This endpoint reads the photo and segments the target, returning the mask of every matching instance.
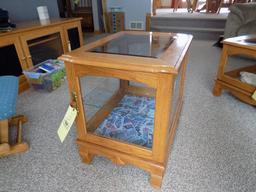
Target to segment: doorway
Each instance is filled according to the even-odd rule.
[[[92,4],[92,0],[58,0],[58,5],[59,9],[60,17],[64,18],[75,17],[81,17],[82,19],[81,25],[84,32],[94,32],[93,13]]]

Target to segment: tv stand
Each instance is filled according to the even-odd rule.
[[[21,23],[16,23],[17,27],[13,31],[2,33],[0,33],[0,55],[1,59],[0,64],[0,76],[7,75],[13,75],[19,77],[19,92],[24,91],[30,87],[22,71],[30,68],[44,60],[51,59],[55,59],[62,54],[74,49],[78,48],[83,45],[83,37],[81,27],[81,18],[72,18],[70,19],[56,19],[50,20],[44,23],[40,23],[40,20],[36,21]]]

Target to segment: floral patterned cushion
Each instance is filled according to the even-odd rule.
[[[18,78],[14,76],[0,76],[0,120],[1,120],[7,119],[15,115],[16,111],[16,103],[18,92]]]
[[[154,98],[144,97],[137,96],[125,95],[118,105],[113,110],[109,115],[95,131],[95,135],[96,134],[117,139],[127,142],[139,145],[150,148],[152,147],[153,134],[154,120],[154,116],[155,102]]]

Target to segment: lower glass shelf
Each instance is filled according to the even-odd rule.
[[[149,148],[152,148],[153,135],[154,123],[155,99],[151,97],[136,96],[130,95],[125,95],[116,107],[112,111],[107,117],[94,132],[94,134],[112,138],[142,146]]]

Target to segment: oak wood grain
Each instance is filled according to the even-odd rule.
[[[243,67],[241,63],[241,68],[231,71],[225,72],[225,68],[228,63],[229,56],[238,55],[256,59],[256,43],[250,43],[254,40],[256,42],[256,35],[246,35],[225,39],[223,42],[223,48],[218,69],[217,76],[213,90],[213,95],[220,96],[223,89],[227,90],[233,95],[242,101],[246,103],[251,105],[256,106],[256,101],[252,99],[252,94],[256,91],[256,87],[243,82],[238,79],[240,75],[240,71],[246,71],[254,73],[256,72],[256,66]]]
[[[188,50],[191,44],[192,36],[183,34],[172,34],[177,39],[157,58],[147,58],[135,56],[130,56],[99,53],[91,53],[90,49],[105,43],[126,34],[132,34],[141,35],[150,34],[147,32],[120,32],[94,42],[69,53],[63,55],[59,58],[64,61],[66,66],[70,94],[75,91],[78,96],[78,101],[79,113],[76,120],[77,136],[77,142],[80,155],[84,163],[90,163],[95,155],[101,155],[107,157],[114,163],[121,165],[131,164],[142,168],[150,173],[150,182],[153,187],[161,187],[163,177],[167,162],[168,156],[175,134],[182,108],[186,66],[188,62]],[[94,134],[94,131],[98,126],[118,103],[125,94],[131,94],[155,98],[155,111],[153,137],[153,147],[149,148],[115,139]],[[120,79],[120,88],[94,116],[91,120],[87,121],[85,117],[85,106],[82,101],[81,86],[79,79],[91,76],[109,77]],[[176,90],[179,99],[175,109],[172,103],[173,95]],[[129,80],[145,84],[145,88],[129,84]],[[179,89],[175,90],[174,87],[178,75],[181,76]],[[171,36],[167,33],[153,33],[156,35]]]

